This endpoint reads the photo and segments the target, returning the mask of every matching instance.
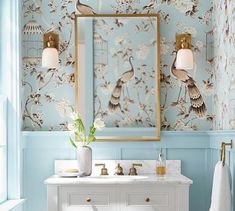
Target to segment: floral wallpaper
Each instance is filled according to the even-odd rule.
[[[157,17],[147,17],[117,18],[95,18],[93,27],[95,40],[94,45],[94,118],[101,118],[105,123],[106,127],[156,127],[157,114],[156,110],[157,100],[156,88],[157,74],[156,72],[157,66],[156,56],[157,52],[156,38],[157,32]],[[85,45],[89,43],[94,41],[88,39]],[[112,30],[106,31],[107,28]]]
[[[211,20],[213,4],[209,1],[189,0],[148,0],[144,1],[136,0],[112,0],[108,2],[100,0],[93,1],[85,0],[81,0],[77,5],[82,4],[89,5],[88,12],[95,13],[159,13],[161,17],[161,25],[160,29],[161,37],[160,41],[161,53],[161,124],[162,130],[207,130],[211,129],[214,115],[212,115],[213,79],[214,75],[211,60],[207,60],[207,33],[212,30]],[[22,6],[23,10],[22,15],[23,59],[22,87],[23,91],[22,108],[23,130],[67,130],[67,126],[69,121],[69,115],[74,104],[74,22],[75,13],[79,13],[75,10],[76,0],[22,0]],[[196,113],[192,111],[188,90],[188,85],[183,81],[173,75],[171,67],[175,56],[174,47],[175,37],[176,33],[188,33],[192,34],[192,48],[194,53],[195,63],[195,68],[186,72],[198,89],[205,103],[206,111],[205,115],[199,117]],[[42,38],[44,33],[52,30],[56,32],[60,35],[60,66],[57,70],[51,69],[46,70],[41,67]]]
[[[215,93],[213,99],[213,107],[216,117],[214,120],[213,126],[215,130],[226,130],[235,129],[235,71],[234,73],[235,65],[235,28],[234,24],[235,18],[235,2],[231,0],[225,1],[220,1],[216,0],[213,4],[214,11],[213,12],[213,22],[214,44],[214,56],[213,67],[215,74]]]

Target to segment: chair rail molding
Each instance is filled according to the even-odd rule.
[[[109,147],[114,148],[120,146],[124,146],[128,148],[143,147],[147,147],[168,148],[166,147],[173,148],[209,148],[210,146],[208,133],[205,131],[192,132],[178,131],[161,131],[161,142],[154,141],[148,142],[124,142],[120,141],[112,142],[95,142],[91,143],[92,147],[99,148],[105,147]],[[22,139],[22,149],[29,148],[72,148],[68,140],[70,133],[69,131],[21,131]]]

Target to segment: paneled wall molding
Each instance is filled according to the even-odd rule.
[[[161,133],[161,141],[159,142],[127,142],[93,142],[91,145],[94,150],[105,149],[115,149],[116,153],[119,149],[121,153],[123,148],[128,149],[139,149],[143,148],[147,150],[148,149],[170,148],[173,149],[206,149],[210,147],[209,137],[207,132],[181,132],[165,131]],[[70,133],[67,131],[55,131],[57,132],[52,131],[34,132],[27,132],[23,131],[22,134],[22,141],[23,139],[22,148],[24,149],[33,148],[37,148],[54,149],[52,148],[61,149],[73,149],[68,139]]]
[[[230,142],[232,139],[233,143],[233,148],[231,149],[232,148],[227,148],[226,150],[235,152],[235,131],[233,130],[228,130],[222,131],[222,130],[220,131],[212,131],[208,133],[210,138],[210,148],[213,149],[220,149],[221,142]]]
[[[153,160],[157,158],[161,147],[167,159],[171,160],[178,159],[182,161],[182,173],[192,179],[194,182],[190,190],[190,211],[205,211],[209,209],[210,187],[210,181],[212,177],[211,160],[211,152],[208,132],[168,132],[164,131],[161,135],[161,141],[149,142],[95,142],[91,144],[93,152],[93,159],[100,160]],[[22,151],[24,156],[24,167],[23,174],[24,182],[24,196],[27,200],[25,207],[25,211],[39,211],[46,210],[46,188],[43,184],[44,179],[52,175],[53,171],[54,160],[61,159],[76,159],[76,150],[71,145],[68,140],[69,132],[54,132],[46,131],[44,132],[22,132],[23,147]],[[36,183],[36,188],[32,189],[33,185],[35,186]],[[41,199],[39,204],[37,199]]]
[[[163,131],[161,134],[161,142],[138,142],[138,144],[135,142],[95,142],[91,144],[95,148],[101,148],[106,147],[114,148],[120,146],[124,146],[128,148],[137,148],[142,147],[149,148],[147,147],[162,148],[209,148],[210,144],[209,141],[209,137],[207,132],[200,132],[167,131]],[[23,142],[22,144],[22,148],[71,148],[68,138],[71,132],[65,131],[33,131],[35,132],[27,131],[22,131],[22,138]]]
[[[217,136],[234,136],[235,138],[235,130],[212,130],[214,131],[209,131],[207,132],[210,137]]]
[[[161,132],[161,142],[142,142],[138,144],[146,147],[151,146],[155,146],[161,148],[168,148],[166,147],[173,148],[208,148],[219,149],[222,141],[227,141],[234,140],[234,146],[232,150],[235,151],[235,131],[230,130],[226,131],[197,131],[193,132],[177,131],[165,131]],[[22,138],[23,142],[22,144],[22,148],[72,148],[68,140],[70,133],[69,131],[22,131]],[[98,148],[106,146],[107,147],[114,147],[120,145],[128,147],[134,147],[133,142],[96,142],[92,143],[92,147]]]

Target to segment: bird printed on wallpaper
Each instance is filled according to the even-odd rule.
[[[76,4],[76,8],[79,13],[82,14],[91,15],[95,14],[94,10],[91,6],[81,3],[80,0],[77,0]]]
[[[131,56],[129,57],[129,61],[131,68],[131,69],[123,73],[119,79],[117,81],[115,86],[113,90],[109,101],[108,108],[110,112],[114,112],[119,108],[121,108],[120,103],[121,91],[122,93],[123,87],[124,85],[133,78],[134,74],[134,69],[132,61],[133,61],[133,57]]]
[[[194,79],[190,76],[189,75],[187,71],[183,69],[176,69],[175,65],[176,57],[175,55],[175,58],[171,68],[171,72],[176,79],[182,83],[186,85],[186,87],[187,87],[191,105],[190,110],[194,111],[197,116],[199,117],[203,117],[207,111],[206,106],[199,90],[195,84],[195,83]]]

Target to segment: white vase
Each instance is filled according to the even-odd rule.
[[[90,176],[92,172],[92,149],[90,147],[86,146],[77,146],[77,156],[78,168],[80,176]]]

